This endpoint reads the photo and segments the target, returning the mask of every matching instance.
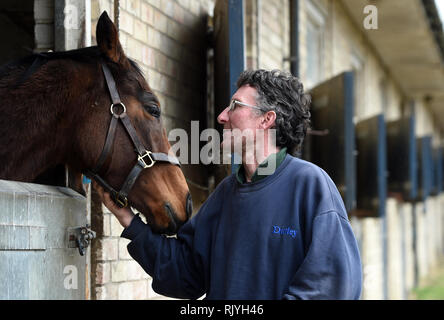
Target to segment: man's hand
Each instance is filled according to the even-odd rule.
[[[105,206],[113,213],[118,220],[121,225],[125,228],[129,226],[132,220],[135,215],[130,208],[126,207],[127,208],[121,208],[117,206],[115,202],[111,198],[109,193],[104,191],[103,187],[96,182],[92,181],[93,186],[95,190],[96,190]]]

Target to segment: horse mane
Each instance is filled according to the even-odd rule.
[[[107,62],[114,69],[116,69],[116,64],[108,59],[100,50],[97,45],[91,47],[81,48],[67,51],[53,52],[35,53],[19,59],[14,60],[0,67],[0,87],[10,86],[15,88],[19,86],[23,83],[36,72],[45,64],[49,61],[55,60],[66,59],[73,60],[79,62],[93,64],[102,61]],[[13,73],[18,68],[24,68],[24,72],[18,78],[15,82],[7,81],[2,81]],[[127,58],[133,68],[139,75],[143,76],[143,73],[139,65],[134,60]]]

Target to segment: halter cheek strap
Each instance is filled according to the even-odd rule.
[[[146,150],[144,146],[141,142],[134,127],[131,122],[126,112],[126,106],[121,102],[114,79],[107,65],[102,63],[102,68],[112,102],[110,109],[112,116],[105,142],[104,147],[96,165],[93,170],[87,170],[86,175],[97,182],[104,187],[106,191],[110,192],[113,199],[120,207],[126,207],[128,204],[128,195],[142,170],[152,167],[157,162],[166,162],[180,167],[180,163],[176,157],[172,157],[164,153],[156,153]],[[117,127],[119,120],[121,121],[132,142],[135,147],[135,151],[138,156],[136,163],[128,175],[122,186],[120,191],[117,191],[113,188],[103,179],[98,174],[104,163],[111,153]],[[119,114],[115,113],[115,107],[119,106],[124,110]]]

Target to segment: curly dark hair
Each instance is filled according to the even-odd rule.
[[[257,91],[256,101],[262,112],[275,111],[276,115],[275,125],[276,133],[276,145],[279,147],[287,147],[287,151],[294,155],[299,156],[301,151],[303,141],[310,124],[310,110],[311,96],[303,92],[303,85],[299,79],[288,72],[277,70],[269,71],[261,69],[257,70],[246,70],[241,73],[237,82],[237,88],[247,85],[254,87]]]

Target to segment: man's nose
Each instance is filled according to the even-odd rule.
[[[218,115],[217,120],[219,124],[224,124],[229,121],[228,112],[228,107],[226,108]]]

